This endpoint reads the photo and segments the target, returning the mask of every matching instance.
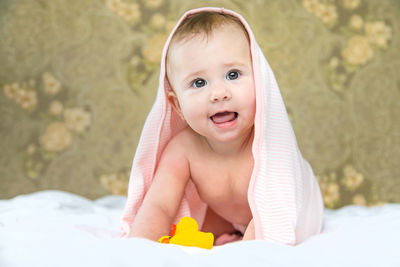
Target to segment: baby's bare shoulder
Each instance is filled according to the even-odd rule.
[[[180,172],[184,172],[181,170],[189,171],[191,163],[200,157],[199,152],[200,149],[196,143],[197,142],[195,134],[192,129],[188,127],[177,134],[171,139],[165,148],[162,154],[161,159],[161,164],[164,165],[164,163],[169,166],[173,166],[173,169],[180,169]]]
[[[198,141],[197,133],[196,133],[189,127],[187,127],[174,136],[169,142],[168,145],[171,149],[179,149],[183,151],[186,150],[194,148],[194,147]]]
[[[184,130],[173,136],[164,149],[161,156],[159,165],[158,166],[157,173],[162,173],[163,177],[168,173],[174,173],[173,177],[185,176],[189,176],[188,171],[189,171],[188,146],[189,142],[188,137],[188,133]]]

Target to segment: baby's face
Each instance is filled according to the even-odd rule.
[[[169,96],[176,109],[194,131],[207,138],[220,142],[231,142],[251,131],[254,123],[255,107],[255,93],[249,43],[243,30],[238,25],[223,25],[213,31],[211,35],[207,37],[202,33],[190,39],[177,42],[171,45],[168,55],[167,70],[168,78],[173,91]]]

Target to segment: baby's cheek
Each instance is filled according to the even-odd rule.
[[[245,99],[245,101],[244,103],[246,108],[250,111],[255,111],[256,107],[256,103],[255,94],[250,92],[246,95],[248,96],[243,96],[243,99]]]
[[[204,134],[204,131],[207,126],[207,118],[208,120],[207,114],[208,114],[206,110],[195,104],[191,105],[193,106],[187,107],[186,111],[184,115],[186,121],[191,128],[195,131],[200,134]]]
[[[191,101],[184,104],[184,113],[188,119],[197,119],[204,114],[208,112],[200,105],[200,104],[195,101]]]

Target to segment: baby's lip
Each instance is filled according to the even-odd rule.
[[[221,115],[227,113],[233,113],[237,114],[237,112],[226,110],[221,110],[223,111],[218,111],[211,115],[210,118],[212,118],[214,116]]]
[[[238,116],[238,114],[237,112],[224,110],[225,111],[219,111],[213,114],[210,118],[214,123],[218,123],[217,124],[226,122],[235,120]]]

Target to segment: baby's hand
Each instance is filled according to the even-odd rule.
[[[227,243],[238,241],[242,240],[242,235],[240,235],[237,233],[225,233],[221,235],[216,239],[215,244],[216,246],[221,245],[223,245]]]

